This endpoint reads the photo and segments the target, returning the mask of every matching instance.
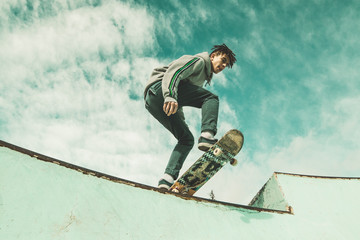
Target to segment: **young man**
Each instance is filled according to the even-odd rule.
[[[177,178],[181,168],[186,158],[194,144],[194,138],[186,123],[182,109],[183,106],[188,106],[200,108],[202,112],[201,135],[198,141],[198,148],[203,151],[207,151],[217,140],[214,137],[217,132],[217,121],[218,117],[219,101],[218,97],[202,87],[205,81],[209,84],[214,73],[218,74],[226,67],[232,67],[236,61],[235,54],[224,44],[214,46],[210,55],[206,52],[200,53],[193,56],[186,55],[170,63],[169,65],[154,69],[144,91],[145,103],[146,109],[166,128],[171,132],[178,141],[171,155],[163,176],[159,182],[158,187],[161,188],[169,189]]]

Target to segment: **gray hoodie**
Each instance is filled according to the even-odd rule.
[[[185,81],[198,86],[202,87],[205,81],[211,82],[210,81],[212,77],[211,61],[208,52],[203,52],[193,56],[189,55],[185,55],[165,66],[154,69],[146,85],[144,94],[146,95],[146,93],[149,87],[156,82],[162,81],[162,89],[164,100],[164,102],[177,102],[177,92],[178,86],[180,81]]]

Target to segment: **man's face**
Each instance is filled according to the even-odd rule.
[[[225,54],[224,53],[216,54],[218,53],[213,53],[210,57],[212,64],[212,69],[214,74],[220,73],[223,69],[229,65],[230,61],[229,57]]]

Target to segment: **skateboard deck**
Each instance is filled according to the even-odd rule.
[[[237,161],[234,157],[239,153],[242,147],[244,139],[243,134],[239,130],[233,129],[229,131],[220,139],[206,152],[176,181],[170,189],[170,191],[189,195],[193,195],[197,191],[212,177],[229,161],[232,165],[236,165]]]

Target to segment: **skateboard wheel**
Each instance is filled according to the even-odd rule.
[[[175,188],[171,190],[173,191],[171,192],[178,193],[179,193],[179,190],[176,188]]]
[[[217,156],[221,155],[222,154],[222,150],[220,148],[216,148],[214,151],[214,155]]]
[[[236,166],[238,162],[237,159],[233,158],[230,160],[230,164],[233,166]]]

